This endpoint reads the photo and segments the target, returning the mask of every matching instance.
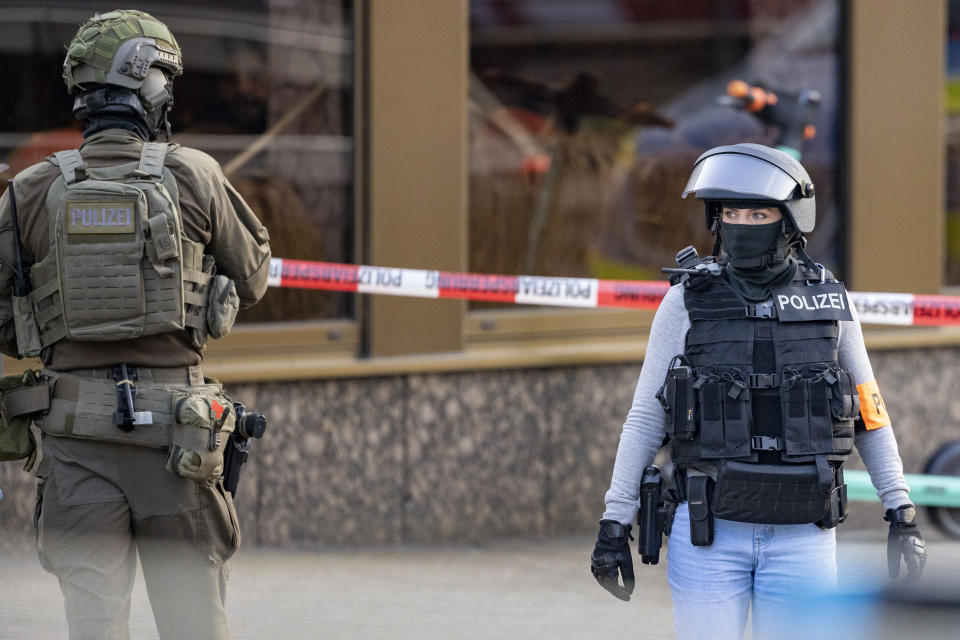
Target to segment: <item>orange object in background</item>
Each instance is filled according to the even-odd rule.
[[[739,80],[731,80],[727,86],[727,94],[732,97],[742,100],[745,108],[749,111],[754,112],[758,112],[765,108],[766,106],[776,104],[778,100],[777,94],[764,90],[761,86],[750,86],[745,81]]]
[[[727,94],[736,98],[744,98],[748,95],[750,88],[748,84],[741,80],[737,79],[729,82],[727,86]]]
[[[546,173],[549,169],[552,161],[550,156],[545,154],[529,155],[524,157],[522,163],[522,169],[525,173],[538,175]]]

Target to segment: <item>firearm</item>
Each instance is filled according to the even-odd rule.
[[[675,501],[663,499],[663,487],[660,470],[655,466],[648,466],[643,473],[640,489],[640,498],[641,502],[638,516],[639,534],[638,545],[642,563],[653,565],[658,563],[663,535],[669,535],[676,506]]]
[[[676,261],[679,267],[662,267],[661,272],[665,274],[669,274],[671,284],[676,284],[681,281],[683,275],[697,275],[708,273],[713,276],[719,276],[722,270],[721,264],[711,261],[700,261],[697,250],[692,246],[687,246],[676,254]]]
[[[8,188],[10,203],[12,229],[14,238],[14,255],[15,259],[14,272],[14,295],[20,297],[28,296],[32,289],[28,273],[23,264],[21,250],[21,240],[20,236],[16,200],[14,186],[14,182],[11,178],[8,182]]]
[[[229,438],[224,455],[223,485],[226,490],[231,492],[232,496],[236,498],[241,466],[247,462],[252,439],[261,439],[266,429],[266,419],[264,415],[257,413],[248,413],[244,405],[240,403],[234,403],[236,415],[236,426]]]

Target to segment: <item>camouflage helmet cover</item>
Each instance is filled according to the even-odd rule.
[[[143,84],[151,67],[159,67],[172,77],[182,74],[182,61],[180,48],[167,26],[147,13],[134,10],[119,10],[97,14],[79,29],[70,44],[63,65],[63,77],[70,95],[95,85],[115,85],[138,91]]]

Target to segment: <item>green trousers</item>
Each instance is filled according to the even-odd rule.
[[[227,562],[241,543],[232,497],[219,486],[210,487],[177,476],[164,469],[165,451],[143,447],[44,435],[43,458],[37,472],[39,479],[36,519],[38,558],[45,569],[58,577],[64,599],[71,640],[109,640],[129,638],[130,598],[138,554],[148,594],[161,639],[228,639],[225,606]]]

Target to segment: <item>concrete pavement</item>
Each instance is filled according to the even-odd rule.
[[[575,537],[532,542],[512,540],[473,546],[429,546],[301,551],[244,548],[232,564],[227,605],[234,640],[253,639],[460,639],[673,638],[671,604],[663,564],[648,568],[637,563],[638,585],[632,602],[620,603],[597,586],[587,571],[593,537]],[[61,597],[55,578],[42,571],[31,550],[0,553],[0,639],[56,640],[67,637]],[[885,570],[883,539],[874,534],[853,534],[840,536],[841,577],[845,584],[881,579]],[[959,593],[960,544],[935,539],[931,544],[930,581],[951,580]],[[131,637],[136,639],[158,638],[142,581],[139,575],[132,600]],[[924,630],[916,639],[960,638],[960,609],[940,608],[946,622],[926,614],[915,621]],[[871,639],[906,636],[871,632]],[[909,612],[896,618],[913,627]]]

